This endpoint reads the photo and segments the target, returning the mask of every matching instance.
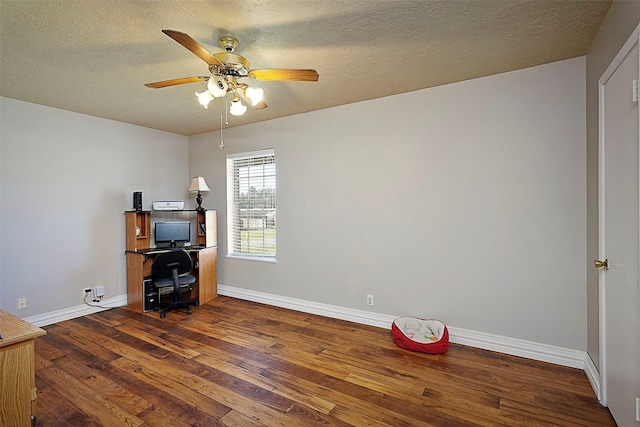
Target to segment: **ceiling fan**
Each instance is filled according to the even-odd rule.
[[[255,109],[261,109],[267,106],[262,99],[262,89],[253,88],[244,83],[239,83],[237,79],[247,77],[255,80],[274,81],[304,81],[315,82],[320,77],[315,69],[251,69],[249,62],[246,58],[238,54],[234,53],[238,46],[238,41],[230,36],[223,36],[219,38],[219,42],[224,51],[213,54],[186,33],[172,30],[163,30],[161,31],[186,48],[207,63],[211,76],[197,76],[173,79],[144,84],[147,87],[157,89],[184,84],[207,81],[207,90],[201,93],[196,92],[199,102],[206,108],[212,99],[225,97],[228,93],[232,94],[231,106],[229,112],[234,115],[242,115],[246,110],[240,99]]]

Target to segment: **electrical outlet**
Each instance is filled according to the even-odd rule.
[[[27,301],[26,297],[21,297],[23,298],[18,298],[17,303],[17,309],[26,309],[27,307]]]
[[[87,297],[92,291],[93,290],[89,287],[85,287],[84,289],[83,287],[83,291],[82,295],[83,299]]]
[[[97,285],[95,289],[95,295],[96,299],[101,299],[105,294],[105,287],[101,285]]]
[[[368,294],[367,297],[366,302],[368,306],[373,306],[374,304],[374,296],[370,294]]]

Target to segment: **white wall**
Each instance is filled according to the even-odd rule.
[[[205,195],[204,207],[218,209],[220,234],[219,283],[264,292],[379,313],[440,318],[451,326],[578,349],[586,349],[585,126],[585,59],[577,59],[391,97],[225,130],[225,150],[218,150],[218,132],[189,137],[188,155],[184,137],[13,100],[1,97],[0,228],[0,307],[24,318],[81,304],[80,288],[101,283],[107,285],[107,293],[125,294],[124,235],[124,210],[131,208],[131,192],[142,190],[146,209],[154,199],[190,199],[185,190],[191,175],[204,175],[213,191]],[[275,148],[278,164],[278,264],[225,259],[225,154],[269,147]],[[17,312],[14,304],[19,296],[28,298],[28,309]],[[365,294],[375,294],[376,306],[366,307]]]
[[[598,81],[617,53],[640,22],[640,1],[614,1],[611,6],[598,34],[593,42],[589,53],[586,58],[586,107],[587,129],[587,175],[588,197],[587,202],[588,230],[587,274],[588,284],[588,352],[594,362],[595,366],[599,366],[599,287],[597,270],[592,267],[593,260],[598,258],[598,142]]]
[[[585,59],[580,58],[485,78],[224,130],[225,150],[218,150],[219,132],[189,137],[189,162],[191,175],[204,175],[213,191],[205,197],[204,207],[219,209],[219,284],[379,313],[439,318],[451,326],[577,349],[586,350]],[[277,264],[226,259],[225,154],[274,147],[277,161],[278,205]],[[375,295],[375,307],[366,307],[365,294]]]
[[[0,247],[0,307],[21,317],[26,317],[82,305],[82,288],[104,284],[108,295],[126,295],[124,211],[132,209],[132,192],[142,190],[144,207],[149,210],[152,200],[187,199],[186,189],[189,183],[187,138],[177,135],[0,97],[1,208]],[[19,297],[27,297],[27,309],[18,311],[15,306]]]

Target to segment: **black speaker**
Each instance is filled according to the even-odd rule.
[[[133,195],[133,209],[136,211],[142,211],[142,192],[134,192]]]

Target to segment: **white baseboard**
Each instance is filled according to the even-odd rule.
[[[597,368],[589,355],[587,353],[585,361],[585,366],[584,370],[599,401],[602,403],[601,389],[600,386],[601,382],[599,372]]]
[[[583,351],[518,339],[458,328],[447,325],[449,332],[450,342],[526,358],[584,370],[588,355]],[[389,329],[393,321],[400,316],[395,316],[341,307],[299,299],[281,296],[224,285],[218,285],[218,294],[304,312]]]
[[[41,327],[67,320],[98,312],[112,308],[127,305],[127,295],[119,295],[103,301],[102,301],[99,306],[93,306],[85,304],[29,317],[22,319],[36,326]]]
[[[480,332],[455,327],[447,325],[450,337],[450,342],[526,358],[584,370],[596,394],[600,399],[600,380],[598,371],[588,354],[583,351]],[[395,316],[348,308],[250,290],[224,285],[218,285],[218,293],[222,295],[299,311],[387,329],[391,328],[392,321],[399,316]],[[127,295],[120,295],[101,302],[100,307],[85,305],[81,305],[23,319],[28,322],[40,327],[94,313],[115,307],[127,305]]]
[[[338,319],[384,328],[390,328],[391,324],[396,317],[359,310],[352,309],[299,299],[276,295],[229,286],[223,285],[218,285],[218,293],[222,295],[265,304],[323,316]]]
[[[584,369],[585,365],[586,352],[562,347],[491,334],[452,327],[447,326],[449,330],[451,342],[526,358],[575,368]]]

